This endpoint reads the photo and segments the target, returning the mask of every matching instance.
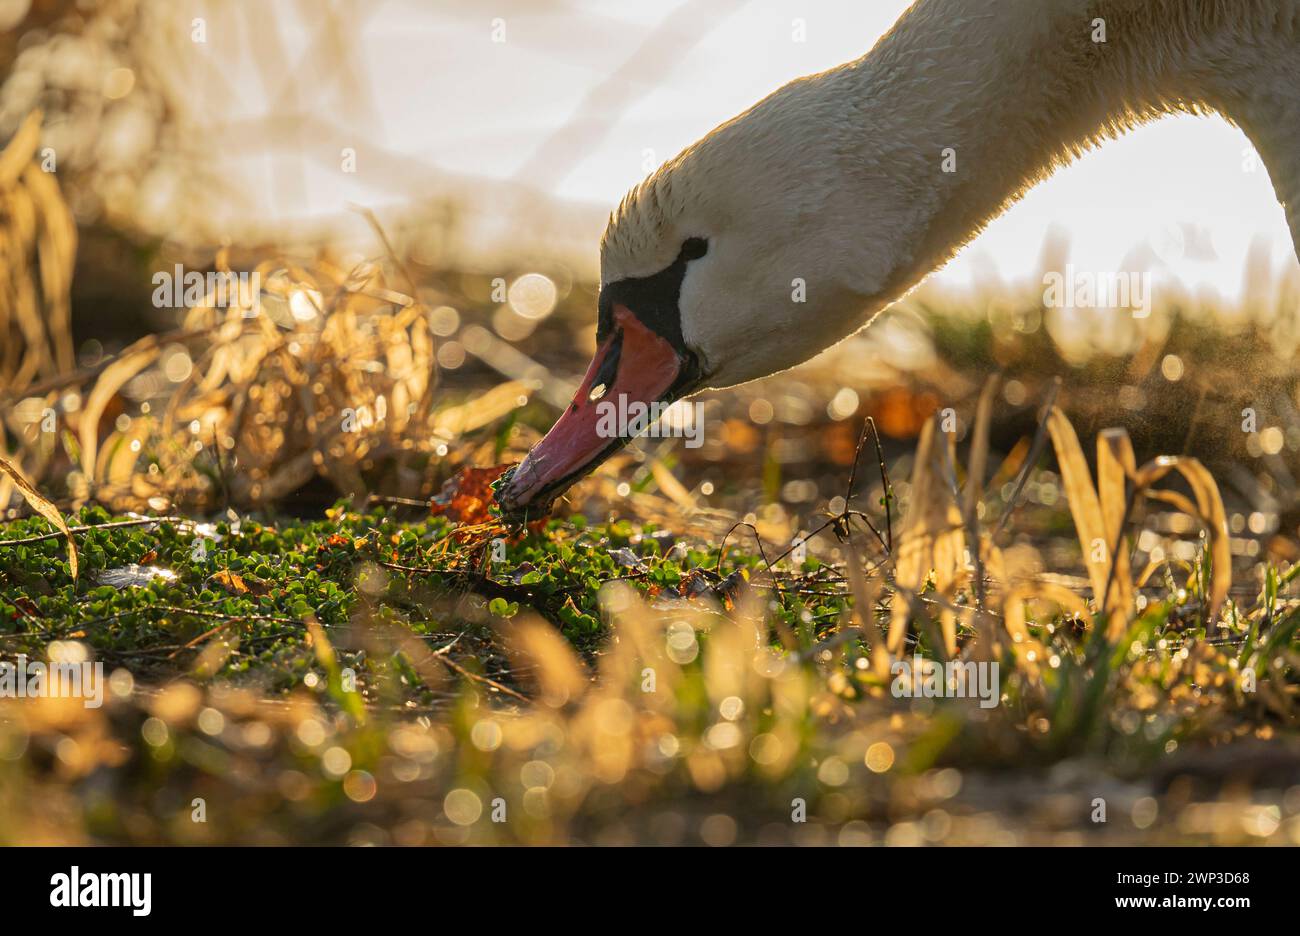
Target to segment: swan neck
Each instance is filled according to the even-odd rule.
[[[1297,211],[1300,207],[1300,120],[1294,91],[1300,82],[1300,5],[1264,0],[1052,0],[1023,3],[1004,0],[919,0],[855,69],[863,81],[867,138],[874,140],[871,159],[903,161],[923,184],[910,191],[921,217],[910,246],[911,262],[897,269],[892,291],[901,292],[952,255],[1025,191],[1096,143],[1163,114],[1217,112],[1241,126],[1259,150],[1298,238]]]

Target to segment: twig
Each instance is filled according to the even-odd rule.
[[[872,417],[868,416],[867,421],[871,428],[878,461],[878,465],[882,480],[884,501],[887,523],[888,550],[892,554],[893,541],[892,536],[892,509],[893,495],[892,484],[889,477],[878,430]]]
[[[489,677],[475,673],[452,659],[447,653],[456,641],[453,641],[449,644],[431,653],[451,669],[469,679],[481,682],[528,705],[532,705],[532,700],[515,690]]]
[[[374,503],[378,503],[389,504],[399,506],[407,506],[425,508],[429,508],[432,503],[430,499],[417,499],[394,496],[374,494],[369,494],[366,499],[367,504]]]
[[[1110,613],[1109,609],[1111,588],[1115,583],[1118,561],[1125,537],[1125,530],[1132,512],[1141,493],[1135,486],[1128,494],[1120,521],[1115,544],[1110,556],[1110,561],[1104,590],[1098,598],[1101,604],[1101,609],[1107,620],[1107,630],[1109,630]],[[1204,624],[1207,634],[1209,629],[1208,619]],[[1123,612],[1127,615],[1127,609]]]
[[[391,242],[375,214],[370,208],[354,204],[348,204],[349,209],[363,216],[382,244],[391,261],[395,265],[406,281],[412,303],[419,305],[418,289],[416,281],[406,264],[397,254]]]
[[[1020,498],[1029,475],[1042,453],[1047,437],[1047,426],[1048,418],[1062,383],[1058,376],[1054,380],[1043,407],[1043,413],[1032,446],[1026,458],[1007,508],[1000,518],[990,537],[990,541],[996,540],[1018,508]]]
[[[845,509],[836,519],[837,531],[851,513],[847,506],[853,497],[861,453],[866,441],[869,429],[873,436],[883,483],[887,522],[887,540],[880,533],[866,515],[860,512],[855,512],[875,535],[888,554],[892,552],[892,514],[890,510],[891,489],[878,434],[873,417],[867,416],[855,450],[850,476],[844,497]]]
[[[106,529],[140,526],[169,522],[178,523],[187,523],[191,522],[188,518],[167,516],[152,518],[141,518],[123,521],[114,521],[101,524],[76,527],[70,528],[69,533],[77,534]],[[64,533],[60,531],[19,539],[0,539],[0,547],[24,545],[29,545],[49,540],[62,538]]]
[[[227,480],[224,460],[222,454],[217,428],[214,423],[212,434],[212,442],[217,464],[218,476],[221,487],[223,502],[223,513],[228,514],[230,509],[230,492]]]
[[[233,620],[225,620],[199,635],[183,645],[178,647],[166,657],[169,660],[173,659],[178,655],[184,651],[192,648],[209,637],[229,626]]]
[[[727,540],[735,529],[742,526],[749,528],[755,538],[761,557],[772,580],[773,585],[783,607],[785,603],[785,596],[772,564],[768,559],[761,537],[754,525],[745,521],[737,521],[724,536],[720,545],[718,561],[715,570],[715,574],[721,577],[721,566],[724,558]]]

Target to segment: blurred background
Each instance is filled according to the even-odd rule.
[[[370,232],[344,209],[353,202],[398,213],[427,261],[489,267],[535,252],[563,262],[584,278],[596,274],[594,247],[610,207],[652,168],[781,84],[864,55],[909,4],[904,0],[848,5],[826,0],[674,3],[503,2],[488,11],[468,2],[211,2],[2,0],[5,81],[0,103],[0,132],[10,136],[33,107],[46,111],[44,142],[61,154],[61,177],[78,180],[73,206],[80,223],[106,222],[150,236],[194,244],[350,236],[364,243]],[[1035,191],[935,279],[956,286],[1032,275],[1048,233],[1069,239],[1072,261],[1082,269],[1118,269],[1133,257],[1195,291],[1239,298],[1248,256],[1294,268],[1286,227],[1265,173],[1244,135],[1221,121],[1178,117],[1150,126],[1090,156]]]
[[[265,572],[316,580],[336,558],[342,590],[372,592],[352,570],[354,538],[397,527],[330,504],[374,498],[419,517],[459,469],[516,462],[568,402],[594,345],[599,239],[611,206],[658,164],[786,81],[862,56],[906,7],[905,0],[689,0],[678,2],[259,0],[0,0],[0,452],[63,511],[100,521],[129,512],[184,515],[188,536],[249,524],[277,555]],[[682,683],[679,726],[658,711],[634,732],[629,712],[652,695],[553,709],[498,726],[457,683],[454,725],[397,726],[388,748],[329,708],[325,633],[249,636],[272,691],[306,687],[271,715],[218,682],[207,697],[183,679],[159,693],[144,684],[207,639],[218,604],[236,622],[279,601],[185,558],[174,531],[138,539],[130,564],[170,563],[192,578],[204,618],[156,603],[152,646],[136,647],[137,626],[110,628],[143,590],[99,583],[94,605],[64,609],[66,648],[85,638],[143,675],[117,670],[111,692],[140,702],[135,716],[26,706],[27,727],[0,740],[0,817],[0,836],[32,841],[212,841],[490,842],[486,756],[498,749],[498,782],[527,786],[513,841],[684,841],[762,840],[772,829],[738,829],[730,813],[763,815],[748,781],[735,804],[718,791],[755,761],[782,818],[772,840],[841,841],[1079,841],[1088,835],[1184,841],[1300,840],[1299,753],[1276,754],[1273,715],[1240,700],[1214,642],[1177,643],[1203,553],[1192,517],[1166,502],[1141,507],[1132,568],[1158,569],[1179,603],[1158,643],[1171,656],[1126,668],[1120,694],[1100,695],[1090,666],[1045,681],[1059,700],[994,722],[935,719],[928,699],[903,721],[888,702],[847,718],[848,680],[830,664],[829,691],[794,667],[777,671],[785,696],[729,688],[757,640],[710,637],[704,647],[736,658]],[[1087,568],[1052,454],[1024,472],[1046,399],[1066,411],[1088,453],[1103,428],[1126,427],[1140,465],[1159,455],[1194,454],[1213,472],[1226,505],[1243,641],[1292,639],[1276,622],[1277,566],[1300,562],[1300,267],[1266,173],[1242,133],[1218,119],[1175,117],[1143,128],[1091,154],[1036,189],[872,327],[796,370],[730,391],[704,394],[704,445],[641,439],[568,494],[547,548],[647,558],[675,539],[717,547],[738,520],[777,545],[841,512],[865,418],[878,424],[899,510],[908,507],[918,433],[935,412],[951,409],[965,447],[983,388],[992,387],[990,471],[979,519],[1014,516],[1002,545],[1013,573],[1087,594]],[[1003,769],[1088,752],[1113,728],[1108,769],[1133,772],[1132,752],[1198,713],[1214,702],[1227,715],[1204,723],[1219,741],[1253,734],[1257,748],[1225,747],[1177,769],[1213,782],[1257,781],[1278,793],[1260,804],[1174,784],[1175,767],[1099,788],[1133,822],[1099,828],[1077,806],[1098,794],[1097,761],[1070,761],[1047,776]],[[1044,274],[1076,270],[1152,276],[1151,315],[1045,304]],[[62,546],[33,533],[41,545],[11,572],[27,593],[8,638],[45,644],[42,612],[61,602],[41,565]],[[456,642],[473,629],[421,590],[381,609],[417,610],[420,637]],[[259,291],[224,294],[206,279],[193,295],[158,295],[183,272],[257,274]],[[825,822],[791,832],[783,818],[816,764]],[[927,759],[955,740],[952,764],[995,765],[991,781],[940,763],[890,772],[915,740]],[[833,728],[826,744],[774,743],[773,708],[800,738],[813,715]],[[885,488],[868,449],[854,503],[878,516]],[[506,680],[516,672],[466,637],[459,658]],[[27,517],[32,511],[7,475],[0,477],[0,516]],[[315,523],[323,543],[290,549],[269,531]],[[685,780],[664,765],[719,728],[718,751],[697,745]],[[1082,621],[1062,616],[1055,644],[1069,663]],[[1295,693],[1278,662],[1279,712],[1293,726]],[[195,789],[214,801],[213,826],[189,821]],[[401,699],[431,676],[384,675]],[[757,732],[755,749],[737,741],[736,702]],[[633,641],[612,641],[605,661],[631,665]],[[648,790],[665,777],[663,810],[642,809]],[[1097,722],[1071,721],[1086,688]],[[814,545],[845,566],[829,534]],[[582,673],[552,645],[558,671]],[[103,741],[108,718],[126,742]],[[1067,714],[1050,734],[1047,710]]]
[[[233,494],[222,473],[247,468],[234,500],[309,512],[343,492],[427,496],[456,463],[517,457],[567,400],[593,342],[599,237],[612,204],[656,165],[787,80],[861,56],[907,6],[903,0],[848,5],[822,0],[646,4],[506,1],[486,10],[475,3],[219,2],[0,0],[0,139],[15,141],[6,192],[31,204],[32,224],[10,212],[11,271],[30,253],[32,283],[11,275],[2,397],[9,408],[7,448],[66,498],[207,505]],[[1199,453],[1236,489],[1238,526],[1266,537],[1296,528],[1300,401],[1293,363],[1300,341],[1300,269],[1266,172],[1241,132],[1220,120],[1178,116],[1144,128],[1087,156],[1034,191],[875,326],[793,373],[710,398],[704,448],[631,449],[636,477],[610,496],[661,488],[651,462],[669,466],[689,504],[808,513],[840,487],[861,417],[872,414],[890,438],[910,441],[929,412],[951,406],[965,416],[988,373],[1004,377],[994,441],[1008,453],[1031,431],[1047,384],[1062,377],[1062,402],[1085,433],[1123,423],[1144,454]],[[181,262],[188,269],[260,270],[288,311],[270,335],[220,334],[225,310],[158,307],[155,276]],[[1104,309],[1043,308],[1043,271],[1075,269],[1151,273],[1156,308],[1147,320]],[[269,339],[311,359],[324,380],[278,373],[316,399],[304,408],[248,402],[275,378],[264,367]],[[384,411],[357,439],[322,436],[330,408]],[[405,333],[403,355],[356,353],[382,321]],[[45,412],[58,412],[80,449],[38,430]],[[127,364],[95,394],[95,384],[125,355]],[[20,167],[41,165],[58,191]]]

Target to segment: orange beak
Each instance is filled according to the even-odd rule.
[[[598,349],[574,398],[556,423],[513,472],[504,477],[496,498],[506,513],[533,512],[544,515],[557,495],[594,469],[627,442],[629,438],[610,428],[617,421],[609,418],[609,407],[626,409],[631,403],[666,403],[680,382],[686,362],[670,342],[642,323],[623,305],[614,305],[614,329]]]

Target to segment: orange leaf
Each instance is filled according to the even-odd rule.
[[[478,524],[491,520],[490,507],[494,500],[491,484],[504,473],[509,465],[500,465],[484,468],[464,467],[446,482],[431,504],[431,512],[434,516],[445,515],[454,522],[465,524]]]

